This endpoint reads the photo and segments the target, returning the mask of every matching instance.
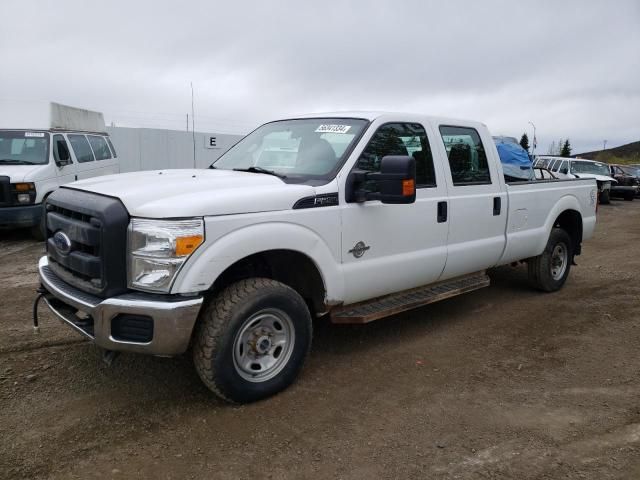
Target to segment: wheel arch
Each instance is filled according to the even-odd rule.
[[[570,238],[571,238],[573,255],[580,255],[581,251],[581,246],[583,234],[583,227],[582,216],[579,211],[572,209],[567,209],[558,215],[553,224],[554,228],[561,228],[566,231]]]
[[[271,222],[260,224],[255,224],[235,230],[213,241],[203,251],[197,252],[188,261],[179,275],[171,293],[215,292],[232,282],[246,278],[250,275],[274,279],[289,286],[302,295],[318,313],[325,310],[324,306],[340,303],[343,292],[343,281],[339,271],[339,265],[326,242],[314,231],[303,226],[284,223]]]
[[[243,258],[237,261],[225,269],[216,279],[208,290],[211,294],[216,294],[229,285],[238,281],[255,277],[268,278],[282,283],[292,288],[306,301],[312,312],[323,314],[326,310],[325,302],[326,294],[326,287],[319,269],[312,259],[299,251],[284,249],[275,249],[258,252]]]

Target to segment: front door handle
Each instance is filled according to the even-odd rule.
[[[447,201],[442,201],[437,203],[437,222],[439,223],[443,223],[447,221],[448,213]]]
[[[501,197],[494,197],[493,202],[493,215],[495,216],[499,216],[501,212]]]

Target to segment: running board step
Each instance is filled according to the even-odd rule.
[[[485,271],[452,279],[439,283],[412,289],[376,298],[371,300],[337,308],[331,312],[331,322],[336,323],[366,323],[425,305],[449,298],[468,292],[489,286],[490,280]]]

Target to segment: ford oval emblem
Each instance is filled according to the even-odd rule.
[[[66,255],[70,253],[71,249],[72,243],[69,237],[62,231],[57,231],[53,236],[53,241],[56,249],[60,254]]]

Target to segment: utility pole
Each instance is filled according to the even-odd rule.
[[[192,129],[193,151],[193,158],[194,166],[193,164],[194,170],[196,167],[196,151],[195,128],[195,121],[194,116],[195,118],[194,107],[194,95],[193,84],[194,83],[190,82],[191,88],[191,95],[192,117]]]
[[[531,156],[533,157],[535,155],[535,151],[537,143],[536,134],[536,127],[534,123],[530,121],[528,123],[532,125],[533,129],[533,133],[532,150]]]
[[[189,115],[187,112],[186,117],[186,130],[188,133],[189,129]]]
[[[605,140],[607,139],[603,140],[603,151],[607,149],[606,148],[607,140]]]

